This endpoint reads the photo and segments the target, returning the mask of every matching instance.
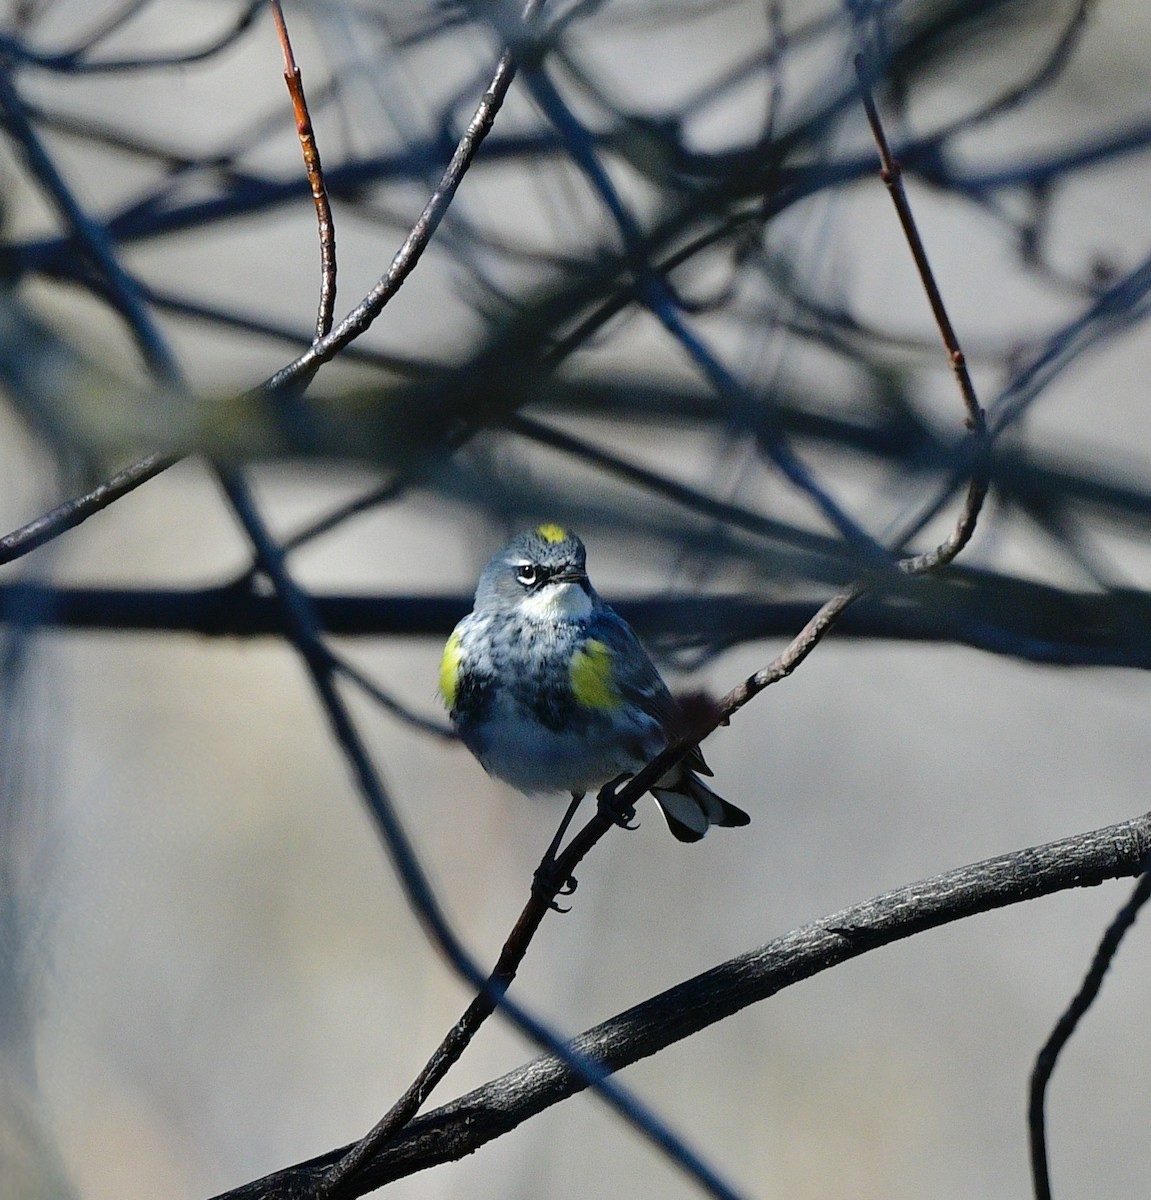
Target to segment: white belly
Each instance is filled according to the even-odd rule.
[[[621,737],[619,731],[604,731],[606,737],[600,742],[553,731],[534,722],[501,720],[489,723],[484,730],[484,743],[477,756],[487,771],[525,793],[568,792],[595,792],[605,783],[624,773],[634,773],[666,743],[659,725],[645,718],[643,727],[629,730]],[[643,747],[642,757],[628,747]]]

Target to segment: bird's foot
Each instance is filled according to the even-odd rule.
[[[561,873],[558,869],[558,863],[554,857],[545,857],[533,874],[532,890],[534,894],[547,900],[549,909],[561,913],[570,912],[570,906],[562,906],[557,901],[557,897],[564,897],[572,895],[578,887],[578,882],[574,875]]]
[[[625,772],[602,786],[597,795],[597,807],[611,819],[613,823],[626,830],[633,830],[639,827],[634,806],[630,804],[621,806],[618,800],[618,793],[631,777]]]

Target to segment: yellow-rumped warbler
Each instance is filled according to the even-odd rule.
[[[600,599],[586,575],[584,546],[578,537],[556,524],[544,524],[519,536],[491,558],[480,576],[472,612],[457,625],[445,647],[440,670],[440,691],[462,741],[488,771],[526,793],[568,791],[575,797],[636,771],[683,731],[685,722],[678,706],[631,627]],[[718,796],[696,774],[711,774],[697,746],[651,790],[674,836],[683,841],[699,841],[710,825],[741,826],[750,822],[748,814]]]

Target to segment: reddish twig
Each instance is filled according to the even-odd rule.
[[[331,329],[334,318],[337,268],[334,221],[325,183],[319,152],[309,114],[300,71],[295,60],[280,0],[271,0],[271,8],[284,59],[284,77],[292,102],[301,149],[316,211],[321,255],[321,273],[320,296],[316,325],[316,340],[324,337]]]
[[[987,490],[989,440],[985,414],[979,402],[964,355],[950,320],[909,203],[903,183],[902,168],[893,155],[871,91],[866,61],[862,54],[856,56],[855,67],[860,84],[862,101],[880,158],[881,177],[888,189],[940,333],[966,412],[966,424],[971,433],[973,456],[972,476],[959,518],[950,536],[932,551],[903,559],[898,565],[905,574],[914,575],[934,570],[951,562],[972,537]]]
[[[888,189],[928,298],[968,412],[968,426],[974,430],[984,419],[965,361],[932,270],[903,186],[901,166],[891,153],[890,146],[869,86],[864,57],[858,54],[854,62],[861,86],[862,101],[880,157],[882,179]]]
[[[309,349],[266,381],[263,388],[272,393],[312,377],[318,369],[369,328],[414,269],[452,202],[459,185],[492,127],[516,73],[518,63],[510,46],[502,53],[492,78],[435,189],[385,273],[354,309]],[[526,0],[522,12],[522,23],[530,23],[543,0]]]

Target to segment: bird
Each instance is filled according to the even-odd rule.
[[[553,855],[584,794],[633,775],[687,729],[687,719],[633,630],[597,593],[587,575],[585,546],[579,537],[560,524],[548,521],[516,537],[491,557],[479,576],[472,611],[458,623],[443,648],[438,689],[459,738],[487,771],[525,794],[570,792],[572,803],[548,852]],[[682,842],[700,841],[711,826],[747,826],[750,815],[718,795],[699,776],[713,774],[695,746],[650,789],[671,833]]]

